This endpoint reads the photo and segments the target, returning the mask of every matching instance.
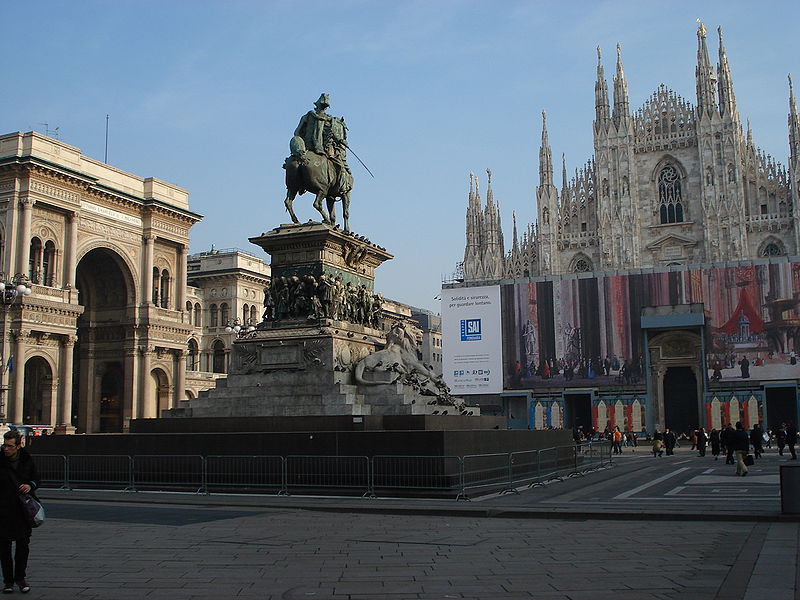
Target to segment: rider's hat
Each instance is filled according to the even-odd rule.
[[[325,93],[322,93],[319,98],[314,104],[315,106],[320,107],[330,107],[329,100],[329,95]]]

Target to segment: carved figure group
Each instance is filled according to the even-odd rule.
[[[341,277],[323,273],[317,278],[310,274],[275,278],[265,290],[263,321],[306,317],[309,321],[325,318],[350,322],[375,328],[379,327],[383,298],[380,293],[372,294],[365,285],[355,286],[351,282],[343,283]]]

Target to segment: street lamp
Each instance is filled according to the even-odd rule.
[[[235,333],[239,337],[255,331],[255,327],[251,325],[246,327],[242,326],[237,316],[232,325],[229,322],[225,328],[226,333]]]
[[[5,348],[8,335],[8,319],[9,311],[13,305],[22,303],[22,298],[31,294],[32,290],[27,284],[27,279],[24,275],[18,274],[8,281],[4,273],[0,273],[0,302],[3,312],[2,347],[0,350],[0,357],[2,357],[2,363],[0,366],[0,421],[6,421],[5,406],[6,393],[8,389],[8,371],[7,367],[8,361],[5,357]]]

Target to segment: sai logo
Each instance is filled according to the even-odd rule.
[[[481,335],[482,331],[481,326],[481,319],[467,319],[461,320],[461,341],[476,341],[481,340]]]

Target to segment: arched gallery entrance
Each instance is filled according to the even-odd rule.
[[[23,424],[48,424],[52,422],[53,392],[53,374],[49,362],[42,357],[33,357],[26,362],[24,376]]]
[[[130,417],[132,374],[126,366],[125,356],[131,353],[125,343],[134,337],[128,334],[133,325],[133,285],[129,270],[117,252],[104,248],[96,248],[84,255],[77,265],[76,284],[79,292],[78,301],[85,309],[78,319],[73,378],[73,421],[79,432],[122,432],[126,416]]]

